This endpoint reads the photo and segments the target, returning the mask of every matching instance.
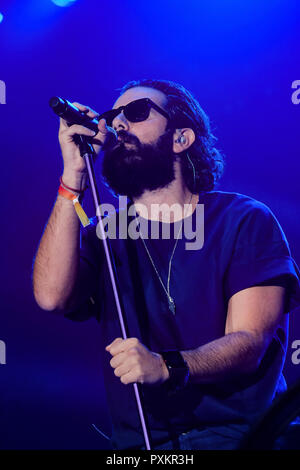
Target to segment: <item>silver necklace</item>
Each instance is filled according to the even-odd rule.
[[[171,255],[169,262],[168,268],[167,289],[165,286],[160,276],[153,260],[148,249],[144,239],[140,230],[139,231],[142,241],[149,258],[158,278],[166,294],[168,300],[168,304],[169,308],[173,315],[175,315],[176,311],[176,307],[174,299],[170,294],[170,282],[172,262],[178,242],[181,232],[182,232],[183,222],[185,215],[184,213],[184,216],[182,220],[181,226],[176,239]],[[192,193],[189,203],[189,205],[190,205],[193,195]],[[139,229],[140,229],[140,225],[138,224]]]

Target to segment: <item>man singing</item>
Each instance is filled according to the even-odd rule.
[[[216,149],[208,118],[195,98],[183,87],[173,82],[160,80],[142,80],[126,84],[113,108],[100,116],[97,134],[79,125],[69,125],[61,119],[59,135],[64,165],[59,193],[39,246],[34,265],[33,279],[35,299],[42,309],[60,312],[70,319],[79,321],[94,317],[98,318],[101,340],[102,366],[112,423],[111,443],[114,449],[144,449],[144,442],[132,384],[139,383],[154,449],[236,449],[253,422],[269,407],[274,397],[286,389],[282,373],[287,346],[288,312],[300,303],[299,271],[291,256],[285,236],[274,215],[264,204],[244,195],[213,190],[223,170],[223,158]],[[91,224],[82,230],[71,199],[75,196],[83,196],[87,182],[86,166],[73,139],[78,133],[91,138],[96,154],[107,141],[112,128],[117,132],[118,142],[104,149],[101,173],[105,182],[117,196],[127,196],[136,213],[128,218],[128,223],[136,223],[138,237],[118,237],[110,240],[116,266],[129,336],[123,341],[103,249],[103,242],[97,235],[96,224]],[[204,230],[204,242],[196,249],[186,249],[187,235],[184,228],[188,221],[193,228]],[[97,116],[90,108],[75,104],[91,118]],[[160,236],[145,236],[150,224]],[[171,229],[169,238],[161,236],[166,228]],[[204,218],[199,217],[198,206],[204,207]],[[153,210],[158,204],[161,210]]]

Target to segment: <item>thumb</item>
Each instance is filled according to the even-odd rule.
[[[108,130],[106,123],[106,121],[103,117],[98,123],[98,128],[100,133],[105,134],[109,131]]]

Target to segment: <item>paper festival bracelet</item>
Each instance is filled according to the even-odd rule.
[[[90,221],[84,210],[81,205],[78,198],[79,196],[74,194],[67,190],[61,185],[60,184],[58,191],[59,194],[63,197],[72,201],[76,212],[84,228],[90,224]]]

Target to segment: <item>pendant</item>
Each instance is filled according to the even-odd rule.
[[[172,297],[170,296],[168,296],[168,300],[169,308],[173,315],[175,315],[175,303]]]

